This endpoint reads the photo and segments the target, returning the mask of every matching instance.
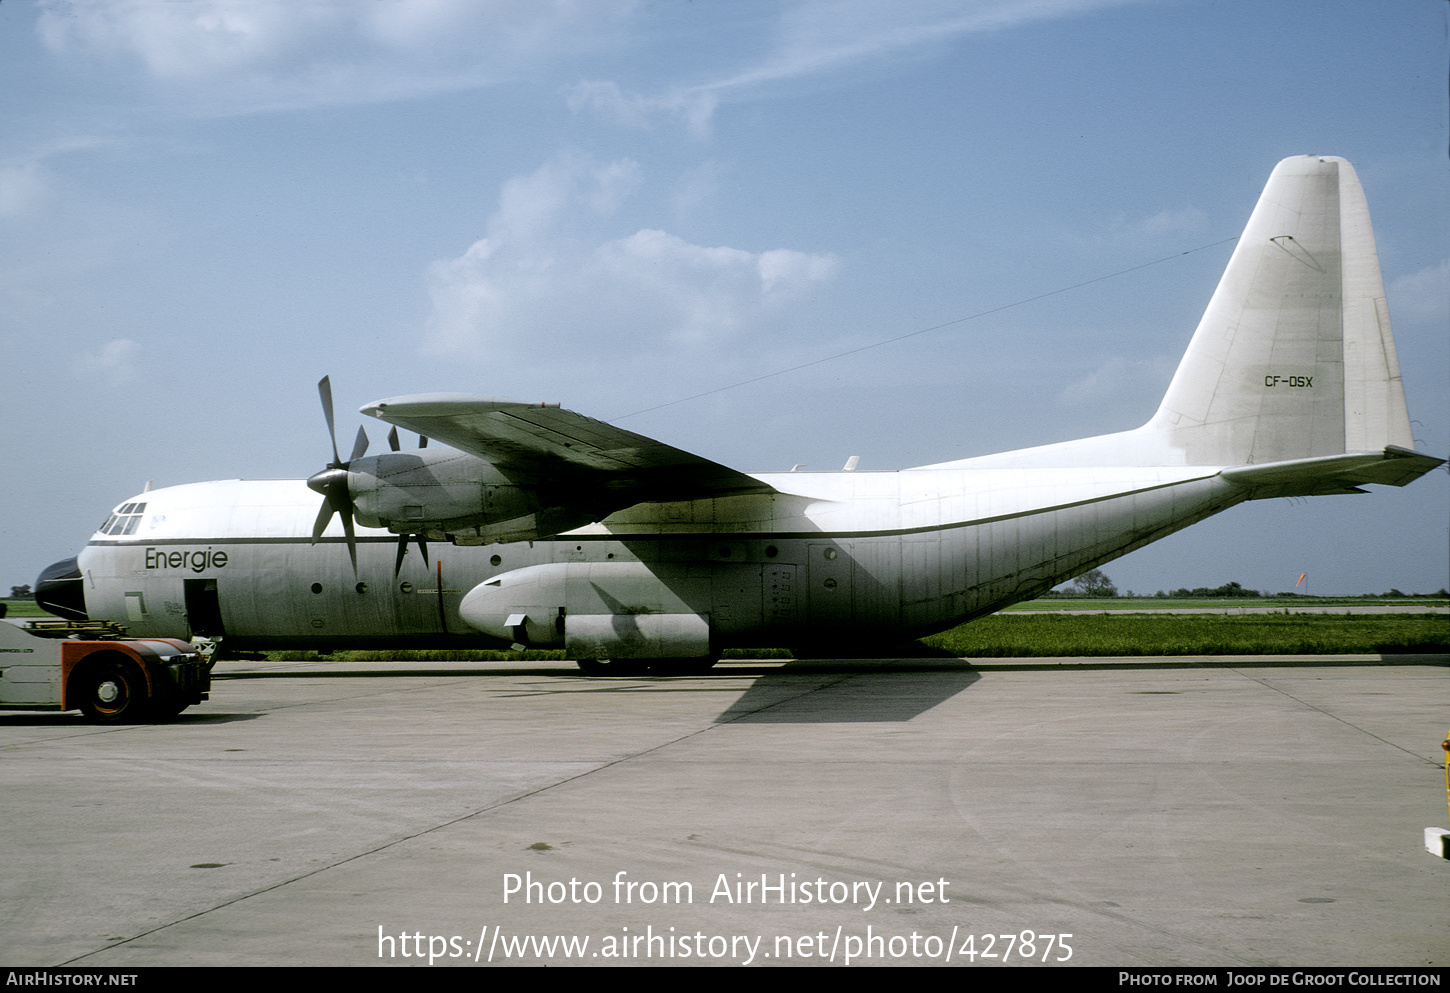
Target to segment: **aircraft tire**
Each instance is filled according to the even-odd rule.
[[[607,660],[591,659],[577,659],[576,664],[582,673],[586,675],[600,676],[609,674],[609,664]]]
[[[87,719],[100,723],[131,723],[147,721],[151,716],[146,684],[143,675],[133,664],[121,658],[107,658],[103,656],[90,658],[78,672],[71,677],[69,700],[83,712]]]

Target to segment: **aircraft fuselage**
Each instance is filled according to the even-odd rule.
[[[231,480],[171,487],[137,495],[128,505],[145,504],[132,534],[96,534],[78,558],[86,611],[91,617],[117,620],[138,636],[222,636],[232,648],[465,647],[515,644],[506,614],[527,613],[526,645],[562,647],[560,617],[575,615],[695,615],[707,617],[713,646],[791,644],[809,631],[814,639],[886,641],[926,634],[1033,596],[1083,571],[1246,499],[1249,493],[1202,467],[1094,469],[921,469],[896,472],[786,473],[757,476],[778,491],[685,502],[641,504],[585,528],[540,541],[474,546],[431,543],[428,565],[414,547],[394,577],[395,535],[359,527],[356,576],[336,520],[315,546],[308,532],[318,501],[302,480]],[[497,596],[464,616],[459,607],[472,590],[531,569],[527,594],[501,583]]]

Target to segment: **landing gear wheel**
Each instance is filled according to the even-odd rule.
[[[609,662],[596,659],[577,659],[576,664],[583,674],[595,676],[608,675],[610,671]]]
[[[71,699],[90,721],[107,723],[140,722],[147,719],[147,688],[142,674],[131,663],[113,659],[98,659],[87,662],[79,673],[72,677],[71,684],[73,688]]]

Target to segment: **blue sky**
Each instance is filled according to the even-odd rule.
[[[747,471],[840,467],[854,453],[864,469],[894,469],[1134,427],[1151,416],[1233,246],[1274,163],[1292,153],[1340,154],[1355,163],[1371,205],[1415,434],[1423,451],[1450,455],[1450,205],[1447,195],[1447,3],[1437,0],[1386,3],[1027,0],[968,2],[487,2],[483,0],[11,2],[0,4],[0,320],[8,471],[0,482],[0,586],[32,582],[45,565],[73,554],[112,507],[143,487],[215,478],[309,476],[331,455],[314,384],[331,374],[345,447],[361,403],[410,392],[455,391],[554,401]],[[1450,475],[1439,471],[1402,491],[1245,505],[1107,567],[1120,587],[1138,591],[1229,582],[1276,591],[1308,571],[1313,592],[1430,591],[1450,584]],[[680,403],[671,402],[1021,301],[1159,259],[1170,261],[876,348]]]

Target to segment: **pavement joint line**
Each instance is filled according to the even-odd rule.
[[[1441,768],[1441,762],[1426,758],[1402,746],[1389,741],[1340,717],[1295,696],[1282,688],[1272,685],[1265,680],[1236,669],[1232,670],[1245,678],[1255,682],[1274,692],[1284,696],[1307,708],[1341,723],[1373,739],[1400,751],[1437,769]]]
[[[1182,932],[1140,920],[1121,912],[1087,902],[1060,898],[1031,887],[1018,886],[1003,886],[1003,891],[1009,891],[1019,899],[1030,900],[1034,899],[1108,918],[1123,924],[1190,943],[1217,952],[1234,956],[1240,965],[1251,966],[1256,964],[1229,950],[1187,932]],[[691,846],[756,859],[764,857],[761,851],[729,846],[691,842]],[[961,902],[983,908],[991,908],[999,905],[1000,901],[978,896],[954,894],[951,902]],[[795,846],[779,846],[787,850],[793,850],[820,859],[830,859],[830,854]],[[808,859],[803,861],[829,871],[854,871],[832,864],[810,863]],[[877,862],[881,865],[894,870],[902,868],[892,863],[866,859],[857,861]]]
[[[610,761],[560,780],[491,804],[481,808],[308,871],[148,929],[123,940],[110,943],[61,962],[60,966],[73,965],[88,957],[126,945],[176,925],[188,922],[352,862],[374,855],[401,844],[576,781],[599,772],[666,748],[717,728],[727,726],[747,717],[793,701],[853,678],[854,674],[844,674],[838,678],[745,712],[727,722],[716,721],[670,740]]]

